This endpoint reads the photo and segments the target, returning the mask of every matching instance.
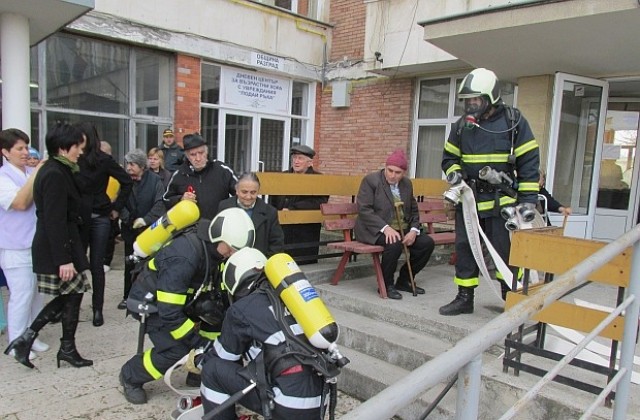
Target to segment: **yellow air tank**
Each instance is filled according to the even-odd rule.
[[[265,267],[265,272],[269,282],[276,290],[286,306],[303,330],[305,335],[311,344],[320,349],[328,349],[337,340],[339,332],[338,326],[314,288],[289,254],[280,253],[274,255],[267,260]]]
[[[156,253],[172,235],[173,233],[193,224],[197,222],[200,216],[199,210],[197,206],[194,202],[187,200],[181,200],[164,215],[137,236],[136,240],[133,245],[134,255],[141,258],[145,258]]]
[[[107,186],[106,193],[109,198],[111,202],[114,202],[116,199],[120,189],[120,184],[115,178],[111,177],[109,177]]]

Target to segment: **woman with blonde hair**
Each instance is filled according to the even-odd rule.
[[[164,162],[164,154],[162,150],[156,147],[154,147],[147,152],[148,167],[150,171],[154,173],[160,177],[165,190],[166,189],[171,177],[171,172],[165,169]]]

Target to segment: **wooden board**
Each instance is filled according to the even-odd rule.
[[[605,242],[559,236],[552,230],[543,228],[515,231],[512,238],[509,264],[515,266],[557,274],[561,274],[583,261],[606,245]],[[616,286],[627,287],[630,279],[632,248],[628,248],[622,254],[617,256],[590,276],[588,280]]]
[[[589,333],[605,318],[609,315],[609,313],[568,303],[561,301],[556,301],[535,315],[533,319],[537,321],[560,326],[584,332]],[[624,318],[618,315],[599,335],[602,337],[621,341],[624,331]],[[508,292],[505,307],[505,311],[509,309],[528,297],[519,293]],[[543,286],[543,284],[534,286],[529,289],[529,293],[533,294]]]

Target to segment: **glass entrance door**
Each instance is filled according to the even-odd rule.
[[[251,163],[256,161],[252,156],[255,149],[252,145],[254,116],[242,115],[228,113],[225,115],[224,126],[223,145],[220,145],[218,153],[223,153],[223,161],[233,169],[236,174],[240,174],[247,171],[251,171],[253,167]]]
[[[219,128],[224,134],[219,136],[224,140],[218,145],[217,158],[227,163],[237,175],[249,171],[279,171],[286,169],[285,158],[285,149],[288,149],[288,138],[290,130],[290,124],[285,118],[280,119],[272,117],[262,117],[256,114],[243,114],[222,112],[224,125]]]
[[[258,166],[258,171],[271,172],[278,172],[287,168],[283,165],[284,157],[285,139],[289,137],[287,131],[287,122],[283,119],[260,118],[260,135],[259,140],[260,148]]]
[[[631,193],[638,190],[638,163],[635,158],[637,148],[640,113],[639,103],[626,100],[611,99],[608,106],[599,176],[596,212],[592,237],[595,239],[614,240],[633,227],[636,222],[637,193]]]
[[[552,111],[551,138],[548,164],[547,188],[559,202],[573,208],[573,214],[569,219],[564,235],[591,239],[594,227],[601,157],[608,90],[608,83],[599,80],[561,73],[556,73],[554,103]],[[561,216],[550,216],[552,223],[557,225],[562,222]]]

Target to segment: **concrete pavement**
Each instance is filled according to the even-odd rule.
[[[105,305],[104,310],[105,324],[99,328],[92,326],[91,294],[84,296],[76,339],[77,347],[82,356],[94,361],[93,367],[75,368],[62,361],[60,369],[56,368],[56,355],[61,334],[61,324],[47,325],[38,337],[52,347],[49,351],[42,353],[33,361],[35,368],[29,369],[16,362],[13,358],[0,353],[0,419],[6,420],[85,419],[168,419],[176,406],[178,396],[160,380],[145,385],[149,398],[148,404],[138,406],[130,404],[124,399],[118,377],[121,366],[136,352],[139,323],[130,317],[125,318],[125,311],[115,309],[122,296],[123,286],[122,262],[115,262],[114,268],[106,274]],[[338,415],[350,410],[357,401],[347,396],[341,396]],[[178,379],[174,385],[184,386],[185,372],[175,372],[174,377]],[[0,336],[0,351],[7,347],[7,334]],[[151,345],[147,339],[146,349]]]
[[[144,386],[150,398],[148,404],[137,406],[126,403],[118,382],[119,368],[135,353],[139,323],[133,319],[124,317],[124,312],[116,309],[122,293],[122,266],[117,264],[108,274],[105,295],[105,326],[94,328],[91,321],[90,295],[84,296],[77,336],[77,347],[84,357],[94,360],[93,367],[77,369],[63,362],[60,369],[56,369],[55,360],[61,329],[59,324],[45,326],[39,337],[53,347],[33,361],[36,368],[31,370],[19,364],[11,357],[0,355],[0,418],[9,420],[50,419],[169,419],[177,401],[177,395],[168,389],[161,380]],[[477,329],[501,312],[502,301],[486,282],[476,289],[476,312],[472,315],[444,317],[437,313],[439,306],[447,303],[454,297],[456,289],[452,282],[453,267],[444,264],[427,267],[417,278],[418,284],[427,290],[427,295],[415,297],[404,292],[402,301],[385,300],[381,304],[406,311],[408,319],[417,312],[441,324],[446,324],[456,331]],[[380,300],[375,292],[376,282],[367,272],[371,265],[369,256],[361,256],[357,264],[348,264],[363,267],[348,272],[345,279],[336,287],[325,285],[319,286],[343,294],[345,299],[369,299],[377,304]],[[319,264],[302,267],[313,283],[326,283],[337,264],[337,259],[322,260]],[[605,305],[613,305],[615,294],[603,293],[602,287],[590,285],[577,292],[581,298]],[[350,397],[341,396],[337,417],[359,403]],[[177,383],[182,384],[183,372],[178,372]],[[1,337],[2,349],[6,347],[6,335]],[[355,281],[348,276],[367,275]]]

